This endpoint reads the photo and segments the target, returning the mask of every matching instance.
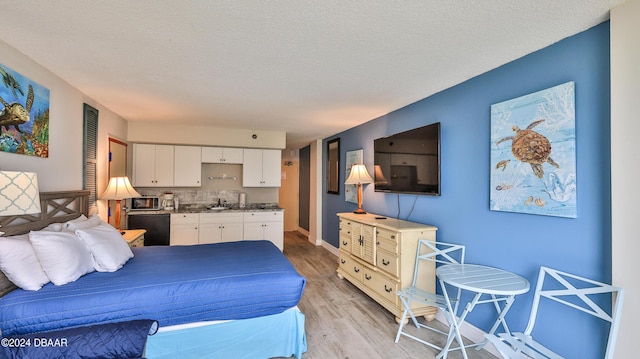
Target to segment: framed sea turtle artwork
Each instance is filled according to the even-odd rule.
[[[537,92],[492,105],[491,109],[490,194],[490,210],[574,218],[577,218],[576,189],[575,99],[575,82],[568,82],[563,84]]]
[[[3,80],[0,84],[0,151],[39,157],[48,157],[49,132],[49,107],[50,99],[49,90],[19,73],[0,63],[0,76]]]

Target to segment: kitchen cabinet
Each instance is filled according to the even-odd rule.
[[[173,185],[176,187],[201,187],[201,173],[202,169],[201,154],[201,147],[197,146],[174,146],[174,178]]]
[[[281,150],[248,149],[244,149],[243,162],[243,187],[281,187]]]
[[[244,212],[244,238],[248,240],[268,240],[275,244],[282,252],[284,244],[284,211],[257,211],[255,212]]]
[[[170,145],[140,144],[133,144],[133,179],[132,177],[133,186],[148,187],[169,187],[174,185],[174,146]]]
[[[231,212],[233,213],[201,213],[199,219],[199,238],[198,243],[203,244],[224,242],[239,241],[243,239],[243,213]]]
[[[212,163],[235,164],[243,164],[243,148],[212,147],[202,147],[201,149],[202,163]]]
[[[199,240],[199,214],[184,214],[171,214],[170,237],[170,245],[191,245],[198,244]]]

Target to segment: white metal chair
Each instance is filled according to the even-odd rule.
[[[464,263],[465,247],[462,245],[424,240],[419,240],[416,256],[416,261],[412,285],[396,292],[404,306],[404,310],[395,340],[397,344],[401,335],[408,337],[440,351],[441,347],[403,331],[404,326],[409,314],[413,323],[418,329],[425,328],[444,335],[448,336],[453,328],[452,321],[453,316],[447,311],[447,303],[446,298],[442,295],[429,292],[419,288],[420,279],[419,276],[421,264],[426,265],[424,262],[434,262],[438,264]],[[436,307],[442,310],[445,315],[450,327],[450,332],[447,333],[435,328],[419,323],[411,308],[412,301]],[[456,313],[460,295],[459,290],[455,302],[455,307],[454,311]]]
[[[621,288],[545,267],[540,267],[532,308],[527,327],[523,333],[513,333],[509,335],[503,333],[496,335],[486,335],[487,339],[494,345],[505,359],[529,357],[536,359],[561,359],[562,357],[535,341],[531,336],[537,317],[541,298],[546,298],[579,310],[606,321],[610,323],[605,359],[613,359],[613,355],[623,301],[624,292]],[[604,306],[594,301],[597,295],[607,295],[608,293],[612,295],[612,310],[607,310],[608,297]],[[556,282],[551,286],[547,284]]]

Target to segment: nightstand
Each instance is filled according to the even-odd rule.
[[[121,232],[125,232],[122,235],[129,245],[131,247],[143,247],[144,245],[144,235],[147,231],[144,229],[134,229],[130,230],[121,230]]]

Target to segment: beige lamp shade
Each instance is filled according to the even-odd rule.
[[[6,216],[41,213],[37,174],[32,172],[0,171],[0,216]]]
[[[103,194],[102,193],[101,199],[108,200],[119,200],[136,197],[142,197],[132,186],[127,176],[123,177],[112,177],[109,182],[107,188]]]
[[[361,214],[367,214],[362,208],[362,184],[372,183],[373,181],[366,168],[363,164],[354,164],[351,168],[349,176],[345,182],[345,184],[352,184],[357,186],[357,195],[358,209],[352,213]]]
[[[366,168],[364,164],[354,164],[351,169],[349,176],[345,182],[345,184],[355,184],[353,185],[361,184],[365,184],[372,183],[373,181]]]
[[[116,207],[115,220],[116,228],[120,231],[121,209],[121,200],[123,199],[135,197],[142,197],[132,186],[127,176],[123,177],[112,177],[109,182],[107,188],[101,197],[101,199],[106,200],[116,200]]]

